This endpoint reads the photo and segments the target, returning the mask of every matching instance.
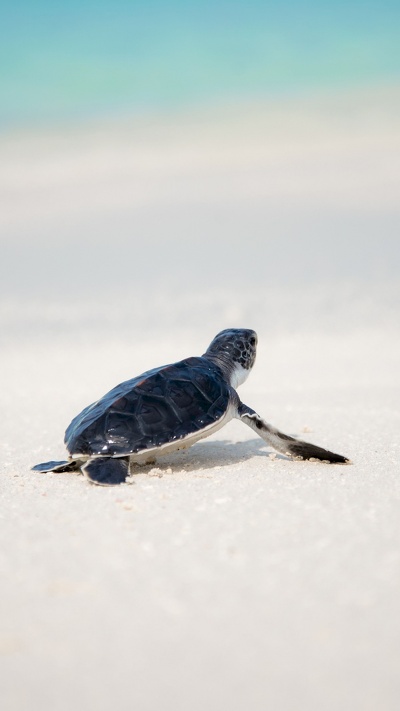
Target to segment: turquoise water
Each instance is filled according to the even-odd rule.
[[[226,1],[150,0],[143,2],[123,0],[72,0],[62,3],[46,0],[15,0],[2,9],[0,28],[0,123],[4,125],[48,121],[90,115],[165,108],[215,101],[262,98],[277,94],[395,82],[400,78],[400,2],[359,0],[318,2],[304,0],[280,2],[249,0]]]

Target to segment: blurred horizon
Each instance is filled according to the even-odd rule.
[[[400,76],[400,53],[399,48],[400,4],[386,0],[380,2],[291,0],[283,5],[264,0],[218,1],[150,0],[143,2],[92,0],[54,3],[49,0],[17,0],[3,8],[0,32],[0,129],[86,118],[155,112],[182,107],[253,101],[346,89],[396,85]]]
[[[399,3],[292,0],[282,6],[269,0],[136,2],[126,0],[53,3],[48,0],[17,0],[3,9],[0,31],[0,221],[0,322],[3,338],[40,338],[57,332],[88,335],[124,333],[127,328],[158,332],[182,328],[252,324],[259,329],[351,331],[372,326],[397,327],[400,301],[399,185],[400,181],[400,96]]]

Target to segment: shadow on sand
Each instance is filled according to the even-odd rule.
[[[186,450],[182,450],[159,458],[153,464],[137,465],[131,468],[131,474],[147,473],[154,466],[163,473],[170,468],[175,472],[183,469],[188,472],[210,469],[219,466],[230,466],[241,461],[245,461],[257,456],[268,458],[272,455],[277,459],[289,460],[289,458],[282,455],[266,449],[267,445],[261,440],[255,437],[255,439],[238,442],[233,442],[229,440],[221,440],[214,442],[201,442]]]

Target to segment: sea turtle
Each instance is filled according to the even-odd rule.
[[[57,462],[53,461],[36,465],[32,470],[63,472],[81,469],[93,484],[112,485],[124,483],[129,473],[129,462],[144,463],[161,455],[189,446],[217,431],[233,418],[237,418],[249,426],[270,445],[278,451],[298,459],[317,459],[326,462],[344,464],[350,462],[347,458],[282,433],[267,423],[252,409],[240,401],[236,388],[245,381],[256,360],[257,334],[251,329],[226,329],[217,334],[202,357],[190,357],[179,362],[150,370],[117,386],[74,418],[65,433],[65,443],[69,453],[68,461]]]

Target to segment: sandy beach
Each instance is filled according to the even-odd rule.
[[[243,108],[85,125],[45,132],[15,132],[0,136],[1,233],[2,243],[0,323],[1,348],[1,495],[0,680],[2,707],[7,711],[134,710],[285,711],[394,711],[398,708],[400,637],[400,473],[399,178],[398,91],[386,91]],[[349,456],[354,464],[344,467],[293,461],[274,453],[246,427],[235,421],[206,441],[136,471],[133,484],[112,488],[94,487],[78,474],[34,474],[29,468],[37,462],[64,457],[63,433],[74,414],[116,384],[149,368],[203,352],[217,331],[230,326],[255,328],[260,336],[256,368],[240,391],[242,399],[280,429]]]

